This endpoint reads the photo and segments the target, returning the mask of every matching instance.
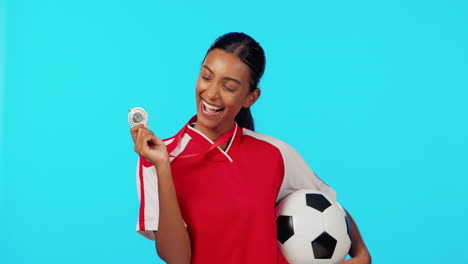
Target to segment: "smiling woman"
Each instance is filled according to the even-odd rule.
[[[137,184],[140,201],[140,208],[137,231],[149,239],[155,240],[158,255],[168,263],[182,263],[205,264],[210,263],[255,264],[288,263],[278,247],[275,204],[292,192],[301,189],[313,189],[321,191],[332,197],[336,197],[335,191],[318,178],[294,149],[282,141],[253,131],[253,120],[249,108],[259,99],[260,91],[257,87],[265,67],[265,57],[262,47],[253,39],[244,33],[229,33],[218,38],[208,51],[202,64],[196,87],[197,114],[173,137],[163,141],[154,135],[145,124],[130,128],[136,151],[140,156],[138,161]],[[353,237],[349,263],[370,263],[370,256],[354,222],[350,216]]]
[[[257,86],[264,72],[266,62],[264,52],[260,45],[253,38],[241,33],[230,33],[218,38],[209,49],[203,63],[199,79],[197,83],[197,105],[199,105],[199,92],[209,87],[201,80],[211,81],[216,77],[218,87],[222,87],[229,92],[243,100],[241,107],[237,109],[235,121],[241,126],[249,129],[254,130],[254,123],[249,107],[258,99],[260,92]],[[216,74],[213,70],[218,71]]]
[[[214,49],[209,52],[204,61],[197,83],[196,90],[197,110],[198,114],[197,117],[198,121],[195,125],[196,129],[208,136],[211,140],[215,141],[219,136],[229,130],[232,126],[236,116],[241,115],[238,119],[249,120],[250,124],[239,124],[253,129],[253,120],[250,114],[249,107],[255,103],[259,96],[260,90],[251,84],[248,66],[239,59],[237,55],[218,49]],[[247,109],[244,112],[240,113],[241,108]],[[241,116],[246,114],[247,117]]]
[[[248,75],[248,68],[236,55],[217,49],[209,52],[203,64],[196,88],[196,97],[198,109],[198,121],[194,127],[206,135],[209,131],[218,132],[212,135],[207,135],[210,139],[214,140],[232,127],[235,117],[239,112],[242,107],[250,107],[258,97],[258,92],[254,93],[250,91],[250,85]],[[258,91],[258,87],[254,90]]]

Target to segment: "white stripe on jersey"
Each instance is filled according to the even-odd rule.
[[[144,205],[144,219],[140,219],[140,215],[138,218],[137,227],[137,231],[142,235],[147,238],[151,240],[155,240],[153,230],[158,230],[159,212],[158,182],[155,166],[147,167],[143,166],[142,171],[143,169]],[[138,159],[137,166],[137,187],[138,197],[141,203],[141,186],[139,176],[140,163],[140,159]],[[145,230],[140,230],[140,222],[144,222]]]
[[[186,133],[185,133],[180,140],[180,142],[177,146],[170,154],[170,160],[171,162],[179,155],[184,151],[188,144],[191,139],[190,135],[189,135]],[[167,145],[169,144],[173,141],[171,140],[172,141],[166,144]]]

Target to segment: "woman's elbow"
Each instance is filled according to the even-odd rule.
[[[191,250],[183,249],[178,249],[167,247],[160,241],[156,240],[155,246],[156,248],[156,252],[159,258],[166,262],[168,264],[190,264],[191,260]]]

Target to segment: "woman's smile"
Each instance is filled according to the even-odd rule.
[[[202,112],[208,116],[215,116],[221,113],[224,109],[224,108],[211,104],[202,99],[201,101],[202,105]]]

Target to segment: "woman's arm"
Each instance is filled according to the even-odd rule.
[[[154,232],[155,236],[157,254],[168,264],[189,264],[191,261],[191,250],[190,239],[181,214],[172,177],[169,157],[164,142],[154,135],[152,131],[148,130],[146,125],[140,125],[132,128],[131,133],[135,145],[134,150],[141,156],[152,163],[155,167],[158,180],[159,216],[158,231]]]
[[[352,258],[341,263],[344,264],[371,264],[372,262],[370,254],[365,244],[356,224],[354,220],[349,213],[350,212],[346,212],[348,216],[351,228],[351,248],[349,254]]]
[[[175,189],[172,178],[170,165],[169,161],[155,165],[157,170],[158,178],[159,202],[160,209],[158,230],[155,234],[156,248],[158,254],[166,263],[173,264],[189,264],[191,260],[191,250],[190,239],[181,214],[176,195]]]

